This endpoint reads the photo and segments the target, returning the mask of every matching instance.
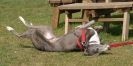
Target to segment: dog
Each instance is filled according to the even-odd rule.
[[[63,51],[67,51],[80,50],[80,49],[77,45],[77,40],[81,37],[82,33],[81,30],[84,29],[86,30],[86,40],[87,38],[85,45],[83,46],[84,50],[84,54],[87,55],[93,55],[99,53],[101,53],[108,50],[108,46],[104,45],[101,44],[97,31],[91,27],[90,26],[95,23],[95,20],[93,20],[84,25],[82,25],[78,27],[73,30],[62,36],[58,37],[55,36],[51,27],[45,25],[41,26],[35,26],[31,23],[27,23],[20,15],[19,18],[23,24],[27,27],[28,30],[26,32],[22,33],[20,33],[16,32],[16,30],[9,26],[6,26],[6,29],[11,32],[18,37],[27,38],[31,39],[32,42],[35,48],[42,51],[57,52]],[[91,35],[88,34],[91,33]]]

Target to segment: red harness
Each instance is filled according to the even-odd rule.
[[[77,42],[77,46],[82,50],[85,48],[83,48],[83,44],[85,44],[86,40],[86,29],[81,29],[81,38],[78,38]]]

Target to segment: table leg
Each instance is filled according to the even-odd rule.
[[[65,11],[65,34],[67,34],[71,28],[69,21],[69,19],[73,18],[72,17],[72,13],[67,11]]]
[[[53,28],[57,28],[59,23],[60,13],[59,9],[57,8],[59,7],[53,7],[53,11],[52,14],[53,12],[52,19],[52,26]]]
[[[130,15],[128,10],[125,10],[124,13],[123,25],[122,36],[122,41],[124,41],[128,39],[128,35],[129,31],[128,26],[129,28]]]

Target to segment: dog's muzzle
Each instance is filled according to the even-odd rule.
[[[106,52],[108,49],[109,51],[109,45],[105,45],[95,44],[91,44],[93,45],[88,45],[84,46],[84,55],[90,55],[91,56],[96,54],[100,54]]]

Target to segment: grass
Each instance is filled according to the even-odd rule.
[[[51,18],[52,14],[50,5],[48,4],[47,0],[0,0],[0,66],[132,66],[133,64],[133,46],[126,46],[113,49],[108,52],[111,54],[96,56],[85,56],[81,53],[83,52],[45,52],[36,50],[29,39],[24,39],[18,38],[13,35],[7,31],[6,30],[4,26],[9,25],[15,28],[18,32],[22,32],[26,30],[26,28],[20,22],[18,18],[19,15],[23,16],[25,19],[31,22],[36,25],[51,25]],[[116,25],[112,25],[112,28],[109,33],[103,32],[100,33],[100,35],[103,40],[103,42],[107,43],[112,42],[117,42],[121,41],[121,26],[119,26],[120,24]],[[55,33],[58,35],[63,35],[64,28],[62,24],[57,30],[56,28]],[[130,31],[129,41],[132,41],[133,39],[132,31]],[[130,28],[133,28],[133,24],[132,26],[133,21],[132,18],[133,18],[131,14],[131,21]],[[61,22],[63,22],[63,19],[61,19]],[[117,30],[112,30],[115,29]]]

